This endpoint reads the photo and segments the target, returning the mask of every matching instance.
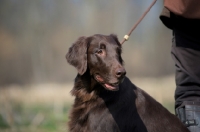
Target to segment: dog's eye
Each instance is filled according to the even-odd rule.
[[[101,45],[100,43],[100,49],[106,49],[106,45],[102,43]]]

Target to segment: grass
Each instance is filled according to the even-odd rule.
[[[27,86],[9,86],[4,88],[0,88],[0,132],[57,132],[67,132],[67,128],[68,114],[70,108],[73,101],[73,99],[70,94],[70,87],[73,85],[68,85],[46,84],[41,85]]]
[[[67,116],[69,109],[71,105],[66,103],[61,106],[61,107],[50,104],[35,104],[27,105],[20,103],[13,103],[11,107],[7,108],[1,106],[0,123],[0,131],[3,132],[27,132],[27,130],[30,132],[34,131],[41,132],[56,132],[54,131],[61,132],[65,132],[67,131],[66,124],[68,120]]]
[[[73,97],[69,94],[73,84],[67,84],[63,85],[57,84],[42,84],[40,85],[18,86],[14,85],[0,88],[0,132],[67,132],[67,128],[68,114],[73,101]],[[169,77],[157,78],[135,78],[131,79],[133,83],[142,88],[159,102],[171,112],[174,113],[174,98],[173,100],[174,92],[174,83],[173,76],[167,76]]]
[[[12,108],[11,108],[7,111],[1,112],[0,117],[0,131],[3,132],[28,132],[26,131],[32,132],[36,132],[34,131],[41,132],[56,132],[54,131],[62,132],[66,132],[67,130],[66,124],[67,122],[67,116],[70,106],[69,104],[63,104],[62,108],[57,108],[58,106],[47,104],[35,104],[27,105],[20,103],[14,103],[16,104],[12,104]],[[59,112],[59,113],[56,112],[60,111]],[[6,110],[8,109],[3,109]],[[60,110],[55,110],[58,109]]]

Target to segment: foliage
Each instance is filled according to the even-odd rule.
[[[70,105],[65,103],[63,107],[62,107],[60,112],[58,113],[56,106],[51,104],[33,104],[27,105],[20,103],[13,103],[11,107],[8,111],[10,111],[11,112],[6,112],[7,109],[1,109],[0,118],[0,131],[3,132],[36,132],[34,131],[41,132],[66,132],[67,128],[67,122],[68,118],[67,114],[69,110]],[[3,104],[0,104],[1,108],[2,108]]]

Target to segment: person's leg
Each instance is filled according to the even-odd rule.
[[[176,71],[176,82],[175,101],[175,107],[177,116],[183,121],[191,132],[200,132],[200,36],[199,38],[189,33],[174,29],[174,35],[172,47],[172,51],[171,51],[173,59],[175,63]]]

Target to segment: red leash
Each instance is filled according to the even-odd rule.
[[[152,3],[142,16],[132,28],[128,34],[129,35],[125,35],[123,41],[120,43],[123,44],[126,40],[127,42],[130,36],[133,31],[142,20],[150,10],[154,4],[155,4],[157,0],[154,0]]]

